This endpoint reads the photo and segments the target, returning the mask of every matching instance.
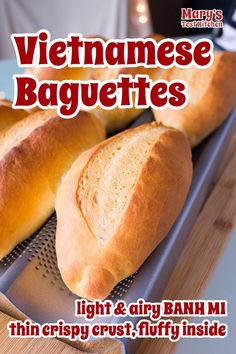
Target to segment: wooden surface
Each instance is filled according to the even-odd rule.
[[[199,297],[206,284],[211,273],[218,261],[222,251],[227,243],[233,227],[236,223],[236,132],[230,143],[229,147],[216,176],[207,200],[195,224],[188,241],[169,282],[163,298],[170,299],[195,299]],[[10,318],[3,313],[0,313],[0,353],[9,353],[80,353],[81,351],[57,340],[39,339],[9,339],[7,336],[6,326]],[[173,343],[163,339],[157,340],[146,339],[142,341],[137,354],[168,354],[173,353],[174,349]],[[106,350],[106,345],[101,345],[100,348],[90,348],[84,352],[103,353],[117,353],[121,350],[116,346],[112,349]],[[2,311],[11,313],[10,308],[6,305],[2,307]]]
[[[163,298],[172,300],[179,299],[195,299],[199,298],[210,276],[212,271],[217,263],[222,252],[229,238],[233,228],[236,224],[236,132],[235,132],[223,161],[220,166],[214,182],[212,186],[211,192],[201,212],[198,217],[184,250],[170,279],[165,292]],[[163,339],[146,339],[142,341],[137,354],[169,354],[174,352],[175,343]],[[180,322],[183,318],[175,318],[175,322]]]
[[[8,338],[7,323],[14,318],[12,318],[5,314],[1,313],[0,318],[0,353],[9,354],[27,353],[34,354],[38,353],[57,354],[62,353],[64,354],[69,353],[74,354],[79,352],[79,351],[57,340],[53,339],[48,340],[43,338],[37,339],[18,338],[10,339]]]

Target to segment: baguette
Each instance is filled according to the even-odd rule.
[[[92,67],[72,67],[66,66],[62,68],[36,66],[33,67],[27,68],[25,71],[26,74],[32,75],[38,79],[39,81],[48,80],[56,80],[60,81],[69,80],[90,80],[95,69]],[[34,112],[43,110],[37,106],[29,109],[29,112]],[[107,40],[102,37],[98,36],[89,36],[86,38],[101,38],[105,41]]]
[[[161,110],[154,110],[155,120],[167,126],[175,127],[183,132],[189,140],[192,147],[196,146],[218,127],[222,124],[232,110],[236,105],[236,54],[228,52],[216,52],[213,64],[208,69],[188,68],[182,69],[173,67],[173,69],[165,70],[162,79],[171,80],[176,80],[181,79],[187,82],[189,95],[189,102],[187,106],[180,110],[175,110],[168,108]]]
[[[28,114],[25,110],[21,109],[13,109],[12,107],[12,103],[10,100],[4,99],[0,99],[0,131],[4,129],[8,128],[13,125],[13,124],[26,117]]]
[[[80,67],[69,67],[67,66],[61,69],[62,68],[56,69],[58,68],[46,67],[40,67],[34,66],[36,67],[28,68],[26,70],[26,74],[32,75],[38,79],[39,81],[48,80],[56,80],[60,81],[67,80],[89,80],[92,74],[93,68],[88,67],[84,68]],[[37,106],[34,107],[27,110],[31,113],[41,111],[43,110]]]
[[[104,299],[118,282],[137,271],[144,261],[167,234],[182,209],[191,182],[192,172],[191,153],[189,143],[182,133],[177,130],[158,125],[153,122],[121,133],[101,143],[81,155],[69,171],[59,189],[56,200],[57,225],[56,236],[56,250],[59,269],[63,280],[70,290],[80,296],[91,300],[98,299]]]
[[[46,80],[56,80],[60,81],[67,80],[89,80],[91,77],[95,69],[92,67],[72,67],[66,66],[62,68],[47,67],[37,66],[33,66],[35,67],[27,68],[26,70],[26,74],[29,74],[35,76],[39,81]],[[94,36],[96,35],[92,36],[85,36],[85,38],[88,38],[93,39],[98,38],[102,39],[106,42],[106,39],[100,36]]]
[[[2,258],[7,254],[19,243],[29,236],[42,225],[54,210],[54,201],[57,188],[63,176],[80,153],[102,140],[105,136],[104,130],[100,122],[99,123],[95,117],[88,113],[84,112],[80,112],[76,118],[67,120],[59,118],[53,110],[36,113],[24,119],[7,130],[0,132],[0,257]]]
[[[46,80],[56,80],[60,81],[67,80],[86,80],[90,79],[91,76],[94,69],[91,67],[70,67],[66,66],[63,68],[44,67],[40,67],[34,66],[36,67],[28,68],[26,70],[26,74],[29,74],[35,76],[39,81]]]
[[[110,110],[106,110],[100,107],[96,107],[94,110],[99,119],[103,122],[108,132],[116,132],[121,130],[128,126],[134,120],[146,109],[133,107],[129,108],[115,108]],[[95,70],[92,75],[92,79],[104,81],[117,79],[121,75],[126,75],[128,74],[135,78],[135,75],[147,75],[154,81],[159,79],[161,75],[162,71],[160,68],[150,68],[139,66],[141,67],[135,67],[125,68],[119,67],[109,68],[102,68]],[[162,35],[154,34],[148,37],[153,38],[157,43],[164,38]],[[135,100],[135,94],[133,94],[133,103]]]

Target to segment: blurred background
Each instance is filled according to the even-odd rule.
[[[194,9],[210,9],[219,8],[224,11],[224,20],[227,21],[231,20],[236,21],[236,0],[230,0],[147,0],[41,0],[0,0],[0,59],[16,57],[9,37],[11,33],[37,32],[40,29],[44,28],[51,32],[52,38],[67,37],[68,33],[73,32],[79,32],[85,35],[99,35],[108,38],[143,37],[153,32],[159,33],[171,37],[185,35],[190,35],[210,31],[212,30],[194,29],[182,29],[180,23],[181,7],[190,7]]]

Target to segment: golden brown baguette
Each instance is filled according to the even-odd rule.
[[[95,117],[88,113],[84,112],[80,112],[76,118],[66,120],[59,118],[53,110],[36,113],[24,119],[7,130],[0,133],[0,259],[13,249],[15,245],[31,235],[50,215],[53,212],[55,195],[58,186],[63,176],[80,153],[85,150],[104,139],[105,135],[102,125]]]
[[[29,74],[35,76],[39,81],[46,80],[56,80],[60,81],[67,80],[89,80],[91,77],[95,69],[92,67],[72,67],[66,66],[63,68],[46,67],[38,66],[34,66],[36,67],[27,68],[26,70],[26,74]],[[99,38],[103,40],[104,41],[106,41],[106,39],[98,35],[93,35],[95,36],[86,36],[83,38]]]
[[[12,103],[10,100],[4,99],[0,99],[0,131],[4,129],[8,128],[13,125],[13,124],[26,117],[28,114],[25,110],[21,109],[13,109],[12,107]]]
[[[101,120],[106,127],[108,132],[120,131],[126,127],[140,115],[145,109],[132,107],[133,108],[115,108],[111,110],[105,110],[101,107],[97,107],[94,111]],[[112,80],[116,79],[121,75],[125,75],[130,74],[133,78],[137,75],[147,75],[154,81],[159,79],[161,75],[162,71],[160,68],[135,67],[127,68],[120,68],[122,67],[114,68],[109,67],[107,68],[102,68],[95,70],[92,74],[92,79],[101,80],[101,81],[108,80]],[[165,38],[162,35],[154,34],[148,37],[153,39],[157,42]],[[135,100],[135,95],[133,95],[133,103]]]
[[[38,66],[33,66],[35,67],[26,68],[25,73],[31,75],[35,76],[39,81],[48,80],[56,80],[60,81],[67,80],[90,80],[95,69],[92,67],[72,67],[66,66],[63,68],[46,67]],[[29,112],[41,111],[41,110],[37,105],[36,107],[29,109]],[[106,39],[100,36],[90,36],[86,37],[85,35],[85,38],[100,38],[106,41]]]
[[[101,143],[81,155],[69,171],[59,189],[56,200],[57,223],[56,240],[56,249],[59,270],[65,283],[71,291],[80,296],[93,300],[106,298],[116,284],[136,271],[155,248],[167,234],[182,209],[191,182],[192,170],[191,153],[189,143],[182,133],[174,129],[161,126],[155,123],[150,123],[121,133]]]
[[[56,80],[60,81],[67,80],[88,80],[90,77],[94,69],[89,67],[81,68],[83,67],[69,67],[67,66],[63,68],[58,68],[58,69],[50,67],[39,67],[35,66],[37,67],[28,68],[25,73],[35,76],[39,81],[46,80]]]
[[[50,67],[40,67],[34,66],[36,67],[28,68],[26,70],[26,74],[32,75],[35,77],[40,81],[47,80],[56,80],[60,81],[67,80],[89,80],[94,69],[89,67],[84,68],[68,67],[67,66],[61,69],[61,68],[58,69]],[[42,109],[37,106],[33,107],[28,110],[30,113],[38,111],[42,111]]]
[[[161,122],[166,125],[180,129],[188,138],[192,147],[196,146],[219,126],[227,117],[232,110],[236,105],[236,53],[224,52],[216,52],[213,64],[208,69],[188,68],[184,69],[174,68],[167,70],[161,78],[168,80],[176,80],[181,79],[187,82],[189,95],[189,102],[187,106],[180,110],[175,110],[168,108],[161,110],[154,110],[154,114],[157,122]]]

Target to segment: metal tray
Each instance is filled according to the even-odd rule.
[[[55,213],[38,232],[18,246],[6,257],[0,263],[0,291],[18,308],[33,320],[39,323],[50,322],[55,322],[59,319],[63,319],[67,322],[84,322],[85,320],[74,317],[74,301],[77,297],[70,292],[62,282],[57,265],[54,244],[54,238],[56,223]],[[109,297],[112,301],[122,299],[129,303],[135,301],[139,298],[143,298],[147,301],[157,301],[161,299],[165,287],[180,255],[209,190],[218,165],[221,160],[230,137],[236,125],[236,109],[223,125],[193,152],[194,170],[193,180],[189,195],[181,214],[166,238],[151,255],[136,273],[118,284]],[[134,353],[139,343],[135,340],[124,338],[123,341],[128,353]],[[129,320],[135,323],[139,318],[97,318],[95,322],[117,322]],[[151,111],[146,111],[130,128],[152,120]]]

